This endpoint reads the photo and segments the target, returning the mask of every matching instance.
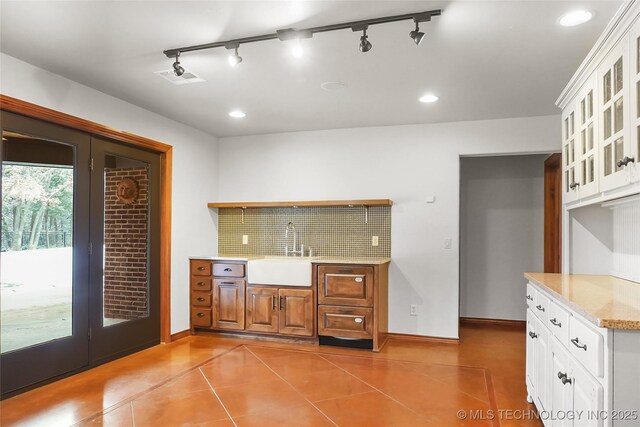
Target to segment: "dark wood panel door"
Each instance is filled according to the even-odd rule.
[[[373,306],[374,275],[372,267],[348,266],[330,266],[320,266],[318,269],[318,284],[319,282],[318,296],[319,304],[343,305],[352,306]]]
[[[247,288],[246,297],[246,330],[249,331],[273,333],[278,333],[278,289],[273,287],[254,287],[252,286]]]
[[[312,290],[300,289],[291,289],[281,288],[279,291],[279,327],[278,332],[282,334],[304,336],[313,336],[314,332],[314,313],[313,294]]]
[[[214,327],[222,329],[239,330],[244,330],[245,324],[245,280],[214,279]]]

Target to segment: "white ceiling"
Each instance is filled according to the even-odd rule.
[[[345,1],[208,1],[138,2],[94,1],[1,1],[0,6],[0,49],[5,53],[137,105],[218,136],[229,136],[304,130],[473,120],[557,114],[554,101],[622,2],[618,1]],[[319,34],[303,42],[306,56],[296,61],[285,43],[275,40],[244,45],[239,49],[244,62],[234,69],[228,67],[225,48],[183,54],[182,65],[207,80],[203,83],[175,86],[152,73],[171,68],[171,61],[161,53],[165,49],[273,32],[277,29],[292,27],[300,28],[432,9],[443,8],[443,15],[420,27],[427,35],[421,46],[416,47],[407,35],[413,27],[411,21],[369,27],[369,38],[374,47],[367,55],[358,52],[359,34],[348,30]],[[592,21],[574,28],[561,27],[556,21],[564,12],[585,7],[596,15]],[[333,93],[319,88],[324,81],[342,81],[347,88]],[[420,104],[416,98],[427,92],[437,93],[441,100],[434,104]],[[226,114],[236,108],[246,111],[247,117],[238,121]]]

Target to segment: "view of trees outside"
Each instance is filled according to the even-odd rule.
[[[5,162],[2,166],[2,212],[1,219],[2,233],[0,259],[0,299],[1,315],[0,348],[3,353],[68,336],[72,334],[73,210],[73,168],[18,164]]]
[[[70,247],[72,243],[73,178],[73,169],[56,167],[42,167],[11,164],[4,164],[2,170],[2,251],[16,251],[20,250],[59,247]]]

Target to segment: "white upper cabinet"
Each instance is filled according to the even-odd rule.
[[[628,44],[629,36],[623,38],[607,56],[597,73],[599,77],[600,107],[600,156],[601,160],[600,173],[600,191],[608,191],[625,185],[630,182],[629,168],[625,166],[624,159],[628,157],[630,142],[628,119],[629,65]]]
[[[577,181],[579,175],[577,170],[575,127],[575,110],[567,108],[563,113],[562,119],[563,123],[563,199],[566,203],[577,199],[579,187]]]
[[[577,98],[577,112],[578,119],[576,140],[577,138],[576,150],[577,164],[580,178],[576,180],[580,198],[588,197],[598,192],[599,175],[598,172],[599,162],[597,138],[598,133],[597,106],[598,99],[597,94],[597,80],[595,75],[587,81]]]
[[[628,157],[627,161],[631,162],[630,165],[631,182],[640,182],[640,18],[634,23],[630,32],[629,48],[630,66],[630,101],[630,144],[628,144]]]

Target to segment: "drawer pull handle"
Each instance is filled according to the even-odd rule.
[[[233,282],[219,282],[223,285],[234,285],[237,283]]]
[[[205,316],[205,314],[203,313],[197,313],[196,316],[201,318]]]
[[[359,283],[363,282],[363,278],[359,277],[357,277],[356,279],[355,277],[355,282]]]
[[[531,331],[529,332],[529,336],[533,339],[537,338],[538,336],[535,332]]]
[[[536,308],[540,311],[545,312],[545,308],[540,305],[537,305]]]
[[[197,282],[197,286],[205,286],[205,282]]]
[[[276,298],[273,294],[272,296],[272,309],[275,310],[276,310]]]
[[[528,300],[533,301],[533,297],[532,297],[529,295],[527,295],[526,298]]]
[[[363,318],[359,317],[355,317],[357,318],[354,318],[354,322],[357,323],[361,323],[363,322]]]
[[[562,326],[561,322],[558,322],[556,318],[552,318],[554,319],[550,319],[550,323],[554,325],[554,326],[561,327],[562,327],[561,324]]]
[[[232,270],[233,269],[228,267],[223,270],[226,272],[231,272]]]
[[[567,373],[562,373],[560,370],[557,375],[561,382],[566,385],[567,384],[571,384],[572,382],[573,381],[569,378],[568,377]]]
[[[197,300],[199,302],[203,302],[206,300],[202,297],[198,297]]]
[[[197,267],[197,270],[200,271],[204,271],[205,269],[205,267],[204,266],[201,266]]]
[[[579,338],[577,337],[571,340],[571,342],[577,347],[584,350],[585,351],[587,351],[587,344],[582,344],[582,346],[579,342]]]

